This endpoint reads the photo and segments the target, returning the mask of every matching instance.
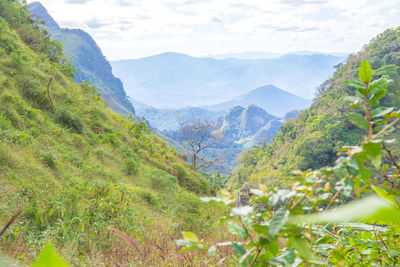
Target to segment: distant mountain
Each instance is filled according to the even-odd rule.
[[[226,110],[233,106],[246,106],[250,104],[254,104],[262,108],[267,112],[279,117],[281,117],[290,111],[294,110],[307,108],[311,104],[311,100],[305,99],[280,89],[273,85],[267,85],[252,90],[242,94],[236,97],[231,100],[216,105],[205,107],[212,110]]]
[[[259,130],[266,125],[269,121],[274,120],[278,118],[268,113],[261,108],[255,105],[249,105],[245,108],[241,106],[236,106],[230,109],[228,113],[224,117],[223,124],[221,129],[226,137],[234,139],[237,141],[255,134]]]
[[[211,105],[227,101],[245,92],[251,88],[256,88],[268,84],[272,84],[287,91],[302,97],[310,99],[314,97],[315,90],[323,80],[327,79],[333,72],[334,66],[343,61],[344,57],[320,54],[310,55],[287,55],[277,58],[248,60],[231,58],[227,59],[201,58],[193,57],[183,54],[170,52],[148,57],[131,60],[112,61],[114,74],[121,78],[125,86],[127,94],[136,100],[158,108],[181,108],[187,106],[198,106]]]
[[[230,53],[211,55],[207,56],[212,58],[219,59],[227,59],[231,58],[242,59],[265,59],[278,58],[284,56],[284,54],[282,53],[267,52],[255,51],[250,51],[246,52]]]
[[[349,53],[345,53],[341,52],[336,53],[334,52],[324,53],[313,51],[303,50],[305,51],[296,51],[285,53],[268,52],[264,51],[250,51],[234,53],[229,53],[212,55],[206,56],[218,59],[226,59],[230,58],[243,59],[267,59],[278,58],[287,55],[311,55],[320,54],[336,56],[341,57],[345,57],[349,55]]]
[[[126,115],[130,113],[135,114],[135,110],[126,95],[121,80],[117,78],[113,75],[110,63],[105,58],[97,44],[89,34],[79,29],[69,29],[61,28],[49,14],[40,2],[35,2],[28,5],[33,18],[43,20],[51,37],[63,43],[64,47],[64,51],[66,55],[71,56],[71,63],[77,70],[75,78],[76,82],[81,82],[87,80],[98,88],[103,98],[111,109],[119,113]]]
[[[245,106],[237,106],[233,107],[221,117],[221,113],[215,113],[210,116],[203,116],[208,119],[214,117],[213,121],[217,123],[217,127],[216,131],[221,133],[222,137],[217,147],[205,150],[205,156],[211,158],[218,157],[225,162],[221,165],[218,170],[224,173],[229,173],[236,164],[236,159],[241,152],[252,147],[263,143],[268,144],[279,130],[284,120],[268,113],[260,107],[252,104]],[[178,145],[182,137],[179,127],[173,128],[162,130],[162,135],[169,138],[169,142],[179,149]],[[184,114],[190,111],[207,114],[208,110],[192,108],[186,109],[177,109],[175,114]],[[160,120],[166,116],[158,110]],[[172,118],[166,120],[172,125],[175,123]]]

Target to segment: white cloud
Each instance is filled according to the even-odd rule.
[[[356,51],[377,34],[389,27],[396,27],[400,22],[398,0],[267,0],[263,1],[255,0],[98,0],[67,0],[61,1],[41,0],[44,5],[59,24],[65,27],[79,27],[89,32],[100,46],[108,58],[134,58],[167,51],[176,51],[196,55],[200,55],[257,50],[279,52],[294,50],[345,51]]]

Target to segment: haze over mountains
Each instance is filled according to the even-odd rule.
[[[219,59],[235,58],[240,59],[265,59],[278,58],[289,54],[302,55],[306,55],[323,54],[337,56],[341,57],[345,57],[350,53],[331,53],[333,52],[328,53],[324,53],[312,51],[305,50],[303,51],[296,51],[285,53],[268,52],[260,51],[250,51],[233,53],[219,54],[206,56],[209,57]]]
[[[279,117],[283,116],[288,112],[292,110],[300,110],[306,108],[311,104],[311,100],[302,98],[290,93],[280,89],[273,85],[267,85],[252,90],[242,94],[228,101],[218,104],[207,107],[212,110],[226,110],[233,106],[246,106],[250,104],[254,104],[262,108],[267,112]]]
[[[237,96],[246,92],[265,85],[272,84],[284,90],[304,98],[312,99],[318,85],[333,73],[333,66],[343,61],[344,57],[320,54],[310,55],[287,55],[277,58],[248,60],[231,58],[225,59],[199,58],[179,53],[168,52],[154,56],[130,60],[111,61],[114,74],[122,79],[128,96],[136,100],[157,108],[180,108],[186,106],[197,106],[212,105],[228,101]]]

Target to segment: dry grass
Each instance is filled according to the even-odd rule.
[[[229,258],[233,253],[230,247],[220,247],[218,250],[218,255],[211,259],[201,251],[191,251],[180,253],[182,247],[177,246],[173,241],[182,237],[164,233],[162,226],[153,226],[150,232],[154,236],[146,236],[141,240],[137,240],[114,228],[110,228],[110,238],[113,242],[113,250],[104,254],[105,261],[104,262],[106,266],[193,266],[214,266],[219,264],[224,265],[223,258]],[[217,241],[212,237],[208,237],[206,242],[214,243]]]

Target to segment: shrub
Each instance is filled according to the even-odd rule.
[[[128,175],[136,175],[138,173],[139,169],[139,161],[135,158],[129,158],[125,160],[124,165],[125,163],[124,172]]]
[[[15,167],[16,161],[15,157],[14,157],[9,148],[5,145],[2,145],[0,142],[0,172],[3,167],[6,167],[11,168]]]
[[[56,169],[56,159],[54,155],[50,153],[46,153],[42,155],[41,158],[44,164],[48,167],[52,169]]]
[[[58,111],[57,118],[57,122],[66,127],[80,134],[81,133],[82,133],[84,128],[84,124],[79,116],[76,115],[67,110],[63,109],[62,109]]]
[[[192,192],[194,192],[200,194],[210,194],[211,189],[209,184],[207,180],[199,175],[191,176],[182,166],[178,165],[176,167],[176,175],[180,186],[181,186]]]
[[[197,214],[199,211],[200,207],[204,205],[204,201],[203,203],[196,195],[190,193],[184,192],[182,193],[176,194],[175,198],[177,205],[177,210],[184,212]]]
[[[138,189],[137,193],[140,199],[144,200],[145,201],[149,204],[153,206],[158,206],[160,201],[157,195],[151,191],[147,189],[141,188],[139,189]]]
[[[152,188],[159,190],[171,191],[175,191],[177,186],[177,178],[161,170],[157,169],[152,169],[148,175],[148,177],[151,183]]]

